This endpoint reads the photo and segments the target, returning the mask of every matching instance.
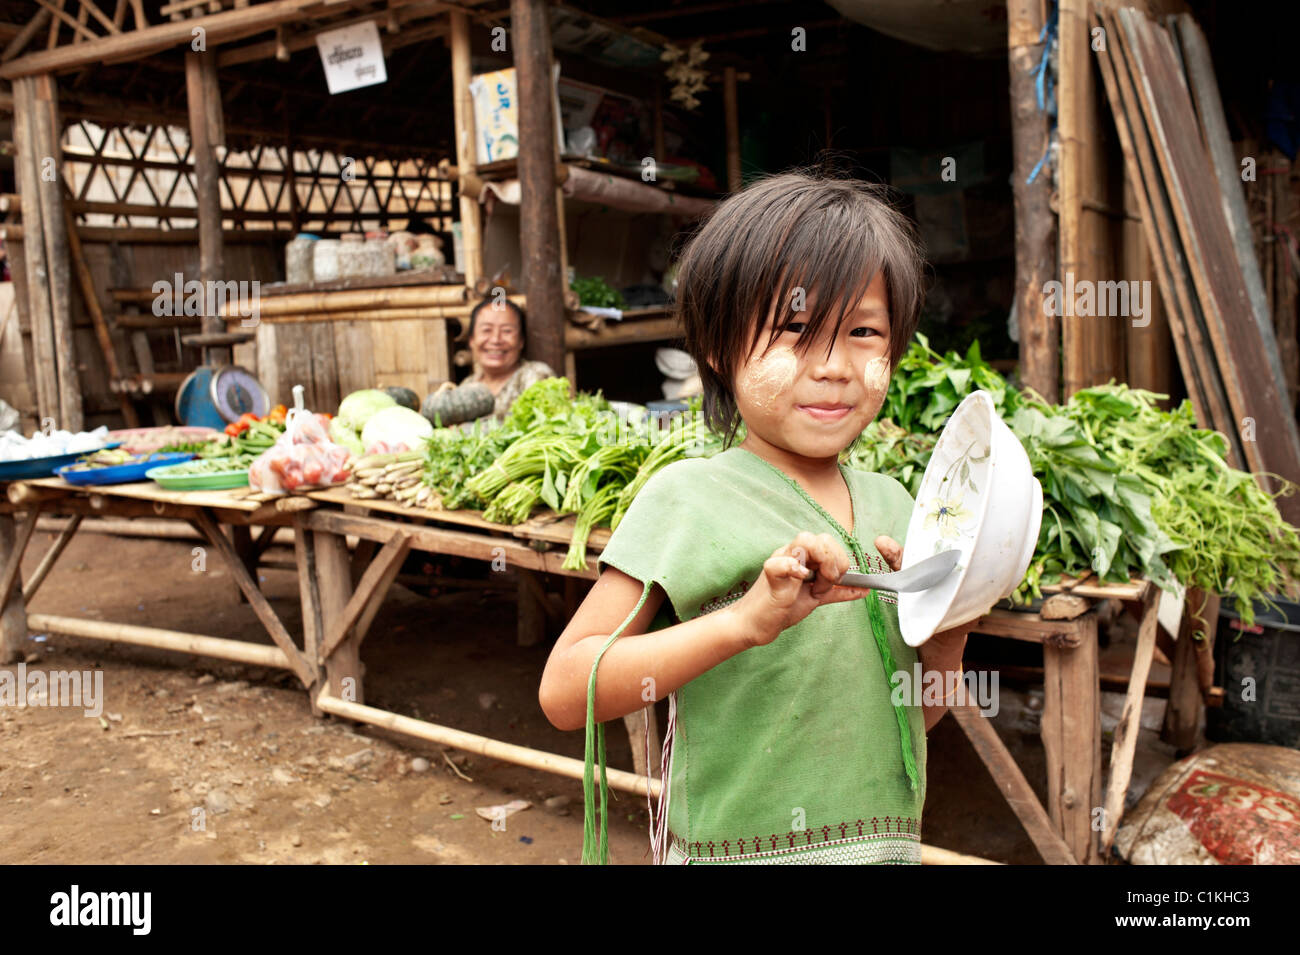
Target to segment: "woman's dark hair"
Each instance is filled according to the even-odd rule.
[[[488,297],[476,304],[470,313],[467,337],[472,338],[477,317],[483,309],[493,307],[496,303],[493,298]],[[516,313],[519,323],[519,337],[521,342],[526,342],[526,316],[523,308],[506,298],[500,307],[508,307]]]
[[[884,272],[890,314],[891,368],[897,365],[916,329],[923,296],[923,258],[911,222],[892,204],[886,187],[855,179],[830,177],[818,171],[800,169],[761,178],[720,203],[689,242],[678,265],[675,306],[684,326],[686,348],[699,368],[703,390],[703,410],[707,425],[731,443],[740,422],[731,382],[738,367],[757,344],[766,319],[776,309],[776,323],[765,347],[770,347],[784,323],[781,319],[796,310],[795,290],[802,289],[807,305],[797,318],[807,326],[794,347],[803,352],[813,343],[826,320],[833,321],[836,335],[844,319],[855,310],[878,272]]]

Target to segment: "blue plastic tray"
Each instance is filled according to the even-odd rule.
[[[73,485],[104,485],[125,483],[146,480],[146,472],[156,467],[176,464],[189,460],[196,455],[188,452],[173,452],[162,454],[142,455],[140,460],[127,463],[122,465],[84,470],[70,470],[70,465],[59,468],[56,473],[66,482]]]
[[[41,478],[53,476],[59,467],[73,463],[79,458],[93,452],[89,451],[80,451],[75,453],[10,462],[0,463],[0,481],[8,481]],[[111,442],[96,451],[119,447],[121,442]]]

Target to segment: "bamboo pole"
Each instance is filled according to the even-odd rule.
[[[468,17],[462,10],[454,9],[449,12],[451,28],[449,42],[452,65],[453,118],[456,142],[457,166],[463,176],[462,182],[473,177],[477,161],[475,125],[470,91],[471,67]],[[455,263],[464,276],[467,286],[473,287],[483,271],[481,221],[481,211],[477,199],[467,194],[462,186],[458,191],[463,257],[466,261]]]
[[[260,319],[265,322],[294,324],[324,322],[363,321],[393,321],[443,318],[463,319],[468,317],[475,306],[468,303],[463,305],[449,306],[429,305],[363,309],[339,311],[306,311],[274,316],[261,315]],[[527,306],[526,295],[509,295],[506,299],[522,308]],[[240,315],[225,316],[228,322],[240,321]]]
[[[262,320],[284,315],[300,315],[310,313],[387,310],[392,308],[427,309],[434,307],[464,306],[469,300],[469,288],[459,285],[419,286],[295,293],[262,297],[259,310]],[[225,302],[221,313],[226,318],[235,317],[239,303]]]
[[[299,19],[306,8],[321,5],[321,0],[273,0],[269,2],[198,18],[158,24],[112,36],[97,38],[75,46],[67,45],[18,57],[0,67],[0,78],[10,79],[50,72],[61,72],[111,61],[138,60],[178,45],[191,43],[193,27],[200,26],[206,31],[206,42],[210,49],[270,29],[279,24]],[[360,4],[363,0],[341,0],[330,5],[331,10],[341,11]]]
[[[91,274],[85,260],[72,212],[65,201],[64,206],[65,224],[70,255],[76,272],[85,307],[91,318],[97,340],[104,358],[106,370],[110,381],[116,381],[122,377],[121,371],[105,317],[99,303]],[[139,427],[139,418],[129,397],[123,392],[118,392],[119,406],[127,428]]]
[[[1033,72],[1043,53],[1039,40],[1044,18],[1044,0],[1008,0],[1008,42],[1014,162],[1012,182],[1014,203],[1017,306],[1020,340],[1020,373],[1023,381],[1053,403],[1059,400],[1059,371],[1060,315],[1046,314],[1043,289],[1056,272],[1055,219],[1050,207],[1052,179],[1050,164],[1044,163],[1032,184],[1027,181],[1039,161],[1045,155],[1050,138],[1046,113],[1038,109]]]
[[[47,631],[78,637],[130,644],[224,659],[253,665],[293,670],[287,655],[277,647],[166,629],[48,614],[27,614],[28,627],[34,631]]]
[[[189,52],[185,56],[186,90],[198,212],[200,279],[205,283],[220,281],[224,276],[220,182],[213,135],[220,121],[221,105],[215,79],[205,74],[215,71],[215,57],[205,52]],[[231,350],[227,347],[204,347],[204,363],[229,363]],[[204,314],[201,326],[203,334],[218,334],[225,330],[220,316]]]
[[[59,158],[61,154],[61,124],[58,117],[57,91],[51,76],[43,75],[35,79],[35,111],[37,145],[43,161],[52,163],[53,179],[48,181],[43,176],[38,184],[43,225],[60,404],[59,426],[73,432],[81,432],[84,421],[82,399],[71,317],[70,270],[67,228],[63,205],[63,190]]]
[[[584,761],[504,742],[340,699],[322,692],[316,698],[316,705],[325,712],[388,729],[395,732],[495,759],[576,779],[583,779]],[[660,781],[609,767],[606,773],[610,788],[635,794],[657,796],[661,786]]]
[[[24,77],[14,82],[15,109],[14,132],[18,142],[19,187],[29,209],[25,229],[31,240],[24,243],[23,257],[26,273],[27,304],[32,333],[38,410],[40,417],[58,421],[60,414],[60,399],[53,333],[43,222],[40,212],[39,186],[41,165],[35,118],[36,104],[34,79]],[[15,228],[3,229],[4,238],[8,241]]]

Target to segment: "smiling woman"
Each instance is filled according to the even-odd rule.
[[[487,387],[496,398],[492,416],[498,420],[503,419],[518,396],[536,381],[554,376],[554,371],[544,362],[522,360],[526,340],[524,311],[508,300],[500,303],[486,298],[472,310],[469,322],[469,343],[475,370],[462,384],[478,383]]]

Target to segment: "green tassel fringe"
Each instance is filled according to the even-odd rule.
[[[893,674],[897,672],[897,666],[892,654],[885,630],[885,623],[877,592],[873,590],[868,598],[868,613],[872,631],[881,654],[887,678],[893,688]],[[894,710],[900,733],[902,758],[913,792],[919,788],[918,772],[911,742],[910,726],[904,706],[895,705]],[[865,566],[865,561],[859,558],[859,566]]]
[[[653,581],[646,581],[638,603],[600,649],[593,662],[588,684],[584,776],[584,831],[581,864],[608,865],[608,791],[604,724],[596,724],[594,718],[595,691],[598,666],[605,653],[642,609],[652,589]],[[598,749],[601,779],[600,792],[600,830],[598,843],[595,822],[594,769],[596,748]]]

